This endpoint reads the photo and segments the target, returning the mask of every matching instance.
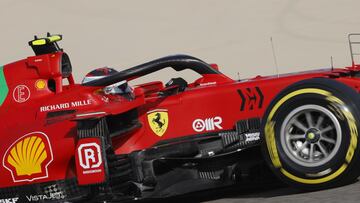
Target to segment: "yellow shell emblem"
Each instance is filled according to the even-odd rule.
[[[38,79],[35,83],[35,87],[39,90],[45,89],[47,85],[46,81],[41,79],[39,81]]]
[[[26,135],[15,142],[7,151],[4,157],[3,163],[5,168],[9,170],[13,177],[14,182],[25,181],[30,181],[34,180],[48,177],[47,171],[47,167],[52,160],[52,153],[50,143],[48,138],[44,133],[37,132]]]
[[[169,121],[168,113],[167,110],[153,110],[155,111],[148,112],[147,119],[148,117],[148,122],[151,129],[154,133],[160,137],[162,137],[165,133],[168,127]]]

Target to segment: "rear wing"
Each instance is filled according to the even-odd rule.
[[[352,64],[352,68],[354,68],[360,65],[359,61],[360,59],[360,33],[350,33],[352,34],[348,34],[348,39],[350,51]],[[355,52],[355,47],[358,47]]]

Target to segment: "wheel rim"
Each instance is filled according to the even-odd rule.
[[[340,124],[335,115],[327,109],[318,105],[303,105],[292,110],[286,117],[281,127],[281,144],[287,157],[291,159],[294,162],[305,167],[315,167],[320,166],[326,163],[334,157],[338,151],[340,147],[342,136]]]

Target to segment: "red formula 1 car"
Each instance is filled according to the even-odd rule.
[[[36,38],[29,43],[35,52],[34,56],[0,67],[0,130],[1,134],[0,151],[0,203],[33,202],[119,201],[166,197],[196,191],[231,185],[238,182],[246,184],[247,178],[258,177],[265,162],[281,180],[300,189],[315,190],[338,186],[354,181],[360,173],[359,141],[360,121],[360,66],[354,65],[340,69],[329,69],[266,77],[259,76],[246,80],[235,81],[221,73],[215,64],[211,65],[191,56],[177,55],[162,58],[118,72],[109,68],[96,69],[86,76],[82,84],[75,84],[72,74],[72,68],[68,55],[57,45],[62,35],[49,35],[44,38]],[[173,78],[166,84],[156,81],[131,87],[128,81],[168,67],[181,71],[188,68],[201,76],[192,83],[180,78]]]

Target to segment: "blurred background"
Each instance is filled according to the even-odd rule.
[[[162,0],[141,1],[137,0],[112,0],[100,1],[72,0],[50,1],[43,0],[27,1],[0,0],[0,64],[5,64],[33,54],[27,43],[35,34],[44,36],[47,32],[63,34],[64,38],[60,44],[72,59],[76,79],[78,83],[86,73],[97,67],[109,66],[121,70],[170,54],[183,53],[192,55],[211,63],[217,63],[224,73],[235,79],[255,76],[276,74],[274,59],[270,39],[272,37],[280,74],[281,73],[330,67],[330,59],[332,55],[335,67],[343,67],[351,64],[347,38],[348,33],[360,32],[360,0],[316,0],[304,0],[300,1],[286,0],[185,0],[178,1]],[[178,75],[172,71],[166,70],[140,80],[167,80]],[[188,71],[179,75],[191,80],[197,77]]]

